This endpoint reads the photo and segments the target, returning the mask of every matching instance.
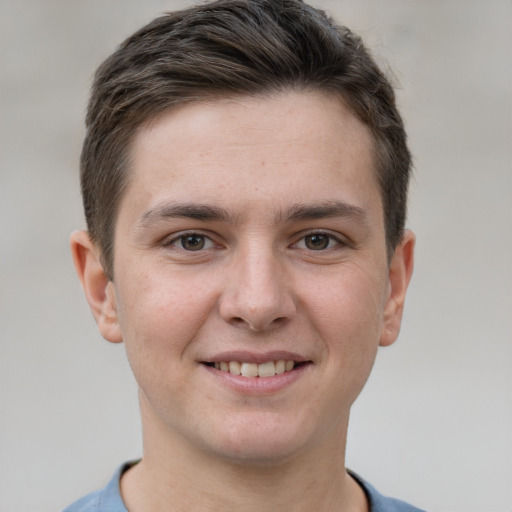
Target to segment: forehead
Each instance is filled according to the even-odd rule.
[[[251,206],[273,205],[286,208],[286,198],[294,197],[301,202],[310,202],[316,199],[335,200],[341,199],[368,203],[356,206],[371,208],[381,201],[374,169],[373,140],[369,130],[355,117],[338,97],[317,92],[285,92],[269,96],[226,98],[192,103],[164,113],[139,129],[131,146],[131,177],[124,203],[152,205],[160,201],[201,201],[222,206],[226,203],[246,210]]]

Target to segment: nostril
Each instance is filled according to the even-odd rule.
[[[257,331],[262,329],[257,325],[241,317],[232,317],[229,321],[230,324],[235,327],[252,331]]]
[[[233,326],[248,329],[251,331],[263,331],[280,327],[284,325],[288,320],[288,318],[284,316],[281,316],[274,319],[270,320],[262,318],[255,318],[254,320],[246,319],[242,317],[231,317],[230,322]]]
[[[276,275],[277,270],[275,265],[268,269],[258,269],[260,258],[255,263],[247,262],[248,268],[243,268],[244,272],[233,276],[233,280],[219,298],[219,313],[224,321],[235,327],[244,328],[253,331],[262,331],[282,326],[295,316],[296,310],[294,297],[288,281]]]

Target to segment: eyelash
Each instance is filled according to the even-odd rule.
[[[171,238],[163,241],[162,246],[165,247],[173,246],[185,251],[189,252],[199,252],[205,248],[204,245],[208,244],[208,241],[213,247],[214,243],[210,237],[201,233],[193,232],[185,232]],[[192,249],[186,249],[183,245],[185,240],[194,238],[199,239],[204,243],[196,251]],[[181,248],[177,245],[181,240]],[[210,246],[206,248],[211,248]]]
[[[296,247],[303,242],[305,246],[307,238],[320,237],[327,240],[328,246],[321,248],[316,248],[304,247],[304,249],[315,252],[320,252],[335,249],[338,245],[338,247],[342,247],[347,245],[347,243],[343,241],[338,237],[331,233],[319,230],[315,230],[307,233],[302,236],[294,245]]]
[[[346,246],[347,244],[332,234],[324,231],[312,231],[303,235],[296,243],[292,244],[292,247],[301,248],[309,251],[320,252],[333,249],[337,246]],[[171,238],[163,241],[162,246],[165,247],[173,246],[187,252],[200,252],[205,249],[209,249],[213,247],[214,243],[211,238],[204,234],[196,232],[185,232]],[[327,246],[312,248],[307,246],[307,241],[312,239],[317,236],[322,241],[327,240]],[[190,240],[194,238],[199,239],[199,246],[196,250],[184,247],[184,243],[188,238]],[[305,247],[298,247],[302,242]],[[207,247],[204,245],[210,245]]]

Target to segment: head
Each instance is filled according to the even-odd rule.
[[[86,120],[87,131],[81,158],[81,184],[89,235],[98,248],[106,274],[110,279],[114,278],[114,238],[118,208],[131,177],[131,145],[138,131],[163,113],[187,104],[218,98],[257,97],[282,92],[319,92],[338,97],[356,118],[368,128],[372,136],[374,169],[382,200],[388,257],[402,240],[406,211],[406,200],[411,161],[402,120],[396,107],[393,89],[358,37],[345,27],[339,26],[323,12],[296,0],[221,0],[168,14],[156,19],[129,38],[101,65],[96,74]]]
[[[412,272],[414,236],[403,229],[409,160],[402,123],[395,107],[392,89],[362,46],[358,38],[298,0],[234,0],[213,3],[159,18],[130,38],[98,71],[88,116],[88,131],[82,158],[82,181],[89,233],[76,233],[71,240],[76,267],[102,336],[112,342],[123,342],[140,391],[145,453],[184,450],[180,462],[193,460],[192,453],[254,464],[290,462],[296,456],[331,456],[344,445],[350,407],[368,378],[378,347],[392,344],[398,335],[406,290]]]

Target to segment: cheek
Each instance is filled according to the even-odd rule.
[[[170,274],[163,272],[140,272],[139,278],[123,281],[124,287],[119,291],[118,308],[119,322],[130,361],[134,364],[135,359],[151,360],[153,365],[163,360],[166,354],[174,354],[173,362],[178,362],[177,356],[180,357],[208,317],[215,301],[212,293],[203,288],[198,288],[196,280],[180,278],[179,273]]]
[[[310,296],[310,318],[324,342],[324,348],[330,362],[341,375],[346,377],[364,383],[372,367],[377,352],[383,321],[383,314],[385,299],[385,280],[382,273],[369,272],[359,267],[354,267],[331,277],[322,294],[318,288]]]
[[[185,396],[187,382],[184,378],[186,371],[191,369],[191,361],[186,357],[186,353],[207,315],[206,296],[202,302],[190,288],[179,283],[170,283],[164,279],[151,280],[150,278],[131,281],[123,288],[119,302],[119,321],[129,364],[142,394],[159,410],[170,410],[169,396]]]
[[[372,333],[379,332],[382,321],[386,294],[385,279],[383,273],[369,272],[363,268],[354,266],[343,270],[329,277],[322,286],[317,287],[309,293],[309,300],[314,310],[313,317],[334,335],[343,333],[363,338],[371,337]]]

